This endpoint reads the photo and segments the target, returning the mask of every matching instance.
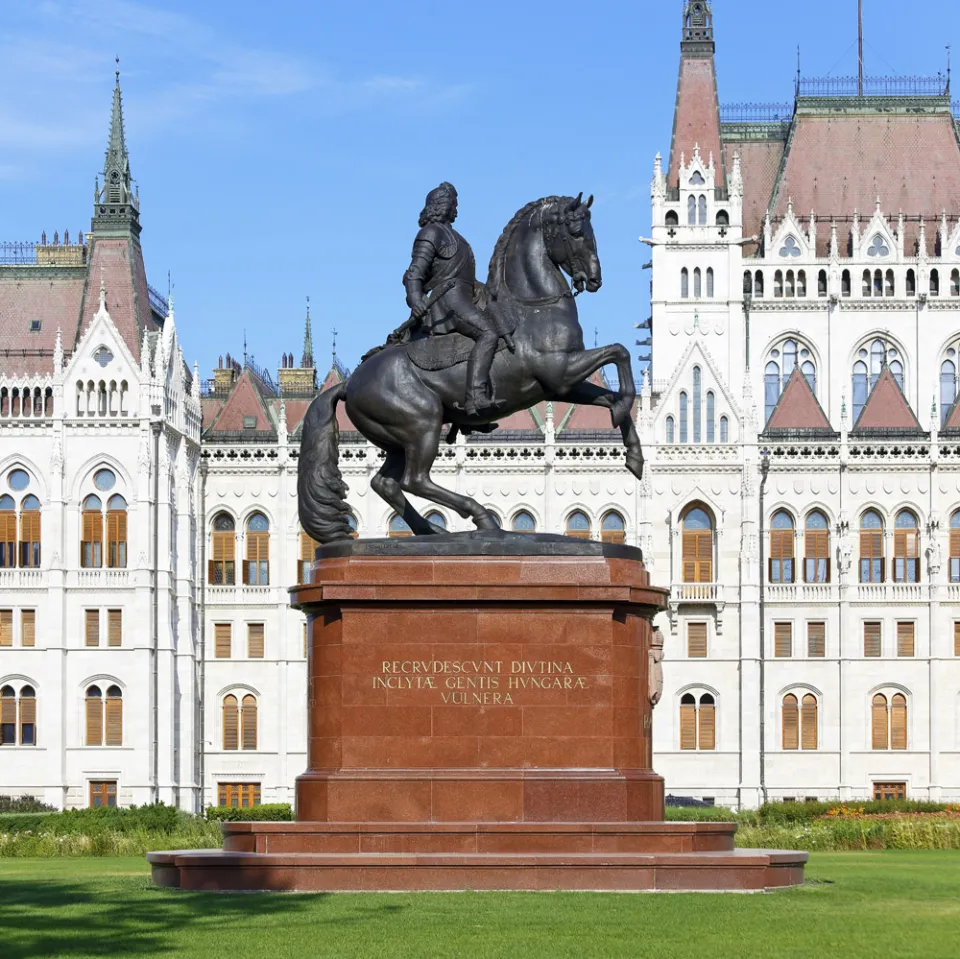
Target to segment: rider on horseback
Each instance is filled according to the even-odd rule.
[[[485,287],[476,280],[475,258],[469,243],[452,226],[457,216],[457,191],[451,183],[444,182],[428,194],[419,221],[420,229],[414,242],[411,263],[403,278],[407,303],[411,310],[413,325],[422,326],[429,335],[436,335],[456,331],[475,341],[467,366],[467,382],[464,409],[469,416],[481,416],[495,404],[490,379],[490,371],[500,337],[512,348],[511,338],[500,331],[493,313],[485,312]],[[432,291],[435,295],[427,302],[426,295]]]

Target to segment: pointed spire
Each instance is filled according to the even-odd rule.
[[[839,255],[838,230],[836,221],[834,218],[831,222],[830,251],[830,259],[838,259]]]
[[[918,258],[925,259],[928,254],[926,238],[926,231],[925,222],[922,216],[921,217],[919,226],[918,249]]]
[[[307,303],[306,308],[305,329],[302,358],[301,356],[301,368],[314,368],[314,361],[312,337],[312,326],[311,322],[309,296],[305,299]]]
[[[713,25],[711,3],[707,0],[687,0],[684,7],[683,22],[682,45],[691,44],[697,45],[707,43],[713,45]]]
[[[191,397],[199,403],[201,399],[200,372],[198,363],[195,361],[193,368],[193,374],[191,386]]]
[[[106,294],[105,286],[103,277],[101,276],[99,295],[99,311],[97,312],[103,313],[107,312],[105,300]]]
[[[55,375],[61,373],[63,366],[64,354],[62,344],[61,330],[58,326],[53,354],[53,371]]]

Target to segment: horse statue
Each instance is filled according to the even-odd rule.
[[[492,378],[496,388],[496,407],[472,416],[463,407],[470,340],[457,332],[391,345],[367,355],[348,379],[317,396],[304,418],[298,477],[299,511],[302,528],[320,544],[349,539],[347,488],[340,473],[336,405],[342,401],[355,428],[386,454],[383,465],[371,481],[372,488],[403,518],[415,535],[446,533],[426,519],[409,503],[407,493],[450,507],[481,530],[498,531],[497,518],[473,498],[441,487],[430,478],[445,424],[450,424],[449,441],[457,431],[488,431],[496,418],[529,408],[544,400],[609,408],[613,426],[622,432],[628,470],[640,480],[644,464],[641,446],[632,418],[635,388],[629,351],[619,344],[586,350],[575,299],[582,291],[597,292],[603,282],[591,217],[592,196],[585,203],[578,197],[550,196],[528,203],[509,221],[493,251],[486,289],[488,308],[498,311],[501,329],[513,328],[513,350],[500,348],[493,361]],[[588,382],[589,376],[610,363],[616,366],[621,390],[617,393]]]

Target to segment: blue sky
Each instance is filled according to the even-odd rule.
[[[187,356],[208,377],[219,353],[241,354],[244,334],[256,361],[274,370],[283,351],[301,352],[305,296],[310,295],[318,366],[328,368],[333,326],[338,329],[338,355],[349,365],[406,317],[401,282],[424,193],[442,179],[454,181],[461,195],[459,227],[474,245],[482,277],[494,242],[511,215],[530,199],[553,193],[595,193],[594,221],[606,283],[599,294],[579,300],[588,341],[634,343],[633,323],[646,317],[649,275],[640,269],[649,251],[636,242],[649,228],[649,185],[654,153],[669,153],[680,39],[681,0],[550,0],[485,0],[483,4],[428,0],[355,0],[351,3],[230,0],[148,3],[125,0],[4,0],[0,38],[0,179],[1,239],[20,240],[89,228],[94,175],[101,169],[107,134],[115,53],[120,55],[131,169],[140,186],[143,239],[149,281],[165,292],[168,269],[174,280],[178,328]],[[721,102],[790,100],[799,43],[805,76],[856,72],[856,0],[714,0]],[[867,74],[933,75],[944,69],[956,22],[956,0],[924,0],[921,16],[905,17],[903,0],[865,0]]]

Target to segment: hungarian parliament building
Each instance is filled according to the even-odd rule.
[[[641,483],[626,471],[620,434],[603,411],[552,403],[508,417],[492,435],[460,437],[437,460],[436,481],[477,498],[498,515],[505,529],[556,533],[639,546],[654,583],[670,588],[668,609],[657,620],[665,639],[664,690],[654,721],[654,764],[671,795],[738,807],[781,799],[899,797],[960,802],[960,137],[947,83],[940,80],[798,80],[792,104],[721,108],[717,86],[713,13],[708,0],[688,0],[683,17],[675,117],[668,155],[650,158],[652,231],[637,250],[637,272],[651,260],[652,315],[637,324],[646,350],[635,415],[648,464]],[[299,528],[296,481],[302,419],[315,394],[348,374],[316,365],[308,315],[301,354],[284,353],[274,372],[224,355],[206,381],[183,360],[173,307],[147,284],[118,80],[113,96],[110,136],[89,232],[0,247],[0,795],[31,794],[62,808],[162,801],[196,812],[206,805],[293,801],[295,777],[306,767],[305,618],[289,605],[288,588],[308,575],[315,545]],[[340,407],[341,464],[358,537],[403,536],[409,531],[370,488],[380,452],[358,434]],[[455,532],[469,527],[460,516],[423,504],[433,522]]]

